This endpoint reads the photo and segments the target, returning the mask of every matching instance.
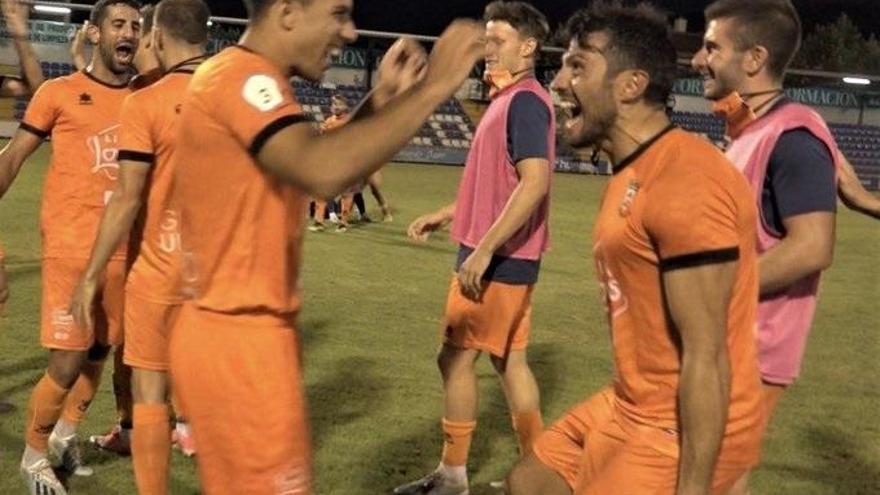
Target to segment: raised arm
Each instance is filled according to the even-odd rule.
[[[25,160],[37,149],[42,142],[43,138],[27,130],[19,129],[10,141],[0,152],[0,200],[11,186]]]
[[[1,96],[12,97],[25,96],[33,93],[45,81],[39,61],[28,39],[28,23],[29,12],[28,5],[22,3],[18,0],[2,0],[0,3],[13,46],[18,56],[21,70],[21,78],[6,77],[0,90]]]
[[[875,218],[880,219],[880,197],[866,190],[863,186],[850,162],[841,154],[841,166],[839,170],[838,195],[842,202],[849,208],[853,210]]]
[[[306,192],[316,197],[332,197],[340,193],[360,178],[368,175],[382,166],[409,141],[438,105],[447,100],[458,89],[482,54],[481,38],[484,30],[477,22],[457,21],[448,28],[437,42],[431,55],[425,79],[370,115],[357,119],[336,131],[318,136],[310,126],[290,125],[271,136],[260,148],[256,158],[267,171],[298,186]]]

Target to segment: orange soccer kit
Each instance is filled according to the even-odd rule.
[[[188,417],[199,452],[199,474],[205,494],[311,494],[311,454],[300,368],[298,336],[294,323],[301,304],[297,280],[307,199],[300,191],[265,172],[255,158],[269,138],[289,126],[311,121],[295,101],[286,75],[261,56],[236,45],[205,61],[194,75],[183,104],[174,170],[174,197],[181,210],[181,230],[184,255],[182,270],[184,291],[193,299],[185,301],[172,334],[170,352],[172,384]]]
[[[354,195],[361,191],[365,185],[364,181],[359,181],[348,189],[341,197],[341,207],[340,218],[343,225],[347,225],[354,202]],[[339,116],[331,115],[321,124],[320,128],[322,132],[327,132],[341,127],[347,123],[350,117],[346,115]],[[323,222],[326,212],[328,200],[320,198],[314,198],[315,207],[314,216],[315,221],[319,223]]]
[[[731,364],[729,414],[711,493],[724,494],[740,476],[757,463],[764,424],[754,336],[758,289],[754,226],[756,212],[747,184],[716,149],[699,137],[680,130],[670,129],[617,166],[605,192],[593,234],[593,250],[597,273],[608,310],[616,371],[614,385],[576,406],[541,436],[534,447],[537,457],[566,480],[576,495],[621,494],[673,494],[677,486],[680,436],[677,406],[681,360],[675,328],[670,326],[665,309],[661,278],[664,271],[739,260],[727,316],[727,347]]]
[[[94,334],[75,325],[68,306],[76,285],[85,269],[105,206],[114,189],[118,173],[117,155],[118,151],[119,113],[123,100],[130,92],[127,85],[112,85],[99,81],[85,71],[46,82],[34,95],[22,121],[21,129],[43,138],[52,137],[53,154],[45,182],[41,212],[42,266],[41,344],[48,349],[87,351],[95,344],[117,345],[122,343],[122,317],[126,246],[123,242],[106,268],[97,299]],[[64,390],[47,375],[36,386],[29,410],[26,435],[29,445],[44,452],[48,435],[61,413],[63,402],[63,418],[74,425],[80,422],[98,386],[102,365],[100,361],[88,361],[83,367],[81,375],[71,391]]]
[[[168,372],[168,344],[171,331],[182,301],[179,279],[181,256],[179,224],[179,211],[172,203],[171,187],[181,101],[194,71],[195,59],[184,65],[170,69],[165,77],[151,86],[133,93],[125,101],[121,116],[120,160],[152,167],[145,193],[146,201],[142,213],[139,250],[129,274],[125,290],[125,364],[139,369],[163,372]],[[134,407],[132,450],[137,486],[141,494],[167,494],[167,480],[170,458],[170,434],[168,404],[138,403]]]

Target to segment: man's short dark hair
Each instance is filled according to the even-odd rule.
[[[151,4],[146,4],[140,9],[141,23],[141,36],[149,34],[152,30],[154,22],[155,6]]]
[[[539,47],[547,40],[550,31],[548,22],[544,14],[529,3],[518,1],[511,1],[495,0],[486,6],[483,18],[485,22],[496,21],[504,21],[511,25],[520,35],[536,39]]]
[[[781,78],[800,48],[802,33],[800,17],[790,0],[718,0],[711,4],[704,12],[707,23],[713,20],[728,18],[733,19],[734,29],[732,36],[737,49],[741,51],[762,45],[768,52],[768,72],[775,78]]]
[[[260,18],[270,6],[278,0],[243,0],[250,20],[255,20]],[[313,0],[297,0],[303,4],[308,5]]]
[[[158,5],[156,11],[156,24],[174,38],[195,45],[207,43],[208,39],[208,23],[210,16],[210,11],[204,0],[162,0]]]
[[[634,7],[624,7],[617,3],[595,2],[591,7],[580,10],[569,20],[566,26],[567,39],[574,41],[583,46],[588,35],[595,33],[604,33],[608,35],[609,41],[604,54],[609,64],[609,75],[615,75],[625,70],[637,69],[646,72],[649,77],[649,85],[645,92],[645,100],[666,106],[677,75],[677,54],[671,40],[664,15],[651,5],[644,3]]]
[[[118,5],[126,5],[138,11],[140,11],[142,4],[139,0],[99,0],[92,9],[90,16],[90,24],[100,27],[101,23],[106,19],[108,10],[111,6]]]

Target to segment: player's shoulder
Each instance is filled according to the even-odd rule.
[[[670,130],[667,137],[663,140],[664,148],[667,153],[666,168],[672,170],[678,170],[682,168],[692,168],[696,163],[701,171],[716,173],[727,173],[733,170],[733,166],[718,147],[704,136],[678,128]]]
[[[226,88],[239,82],[248,80],[252,78],[258,78],[277,80],[280,76],[278,69],[269,61],[260,55],[243,47],[237,45],[225,49],[202,63],[193,76],[193,86],[200,89],[213,89]]]

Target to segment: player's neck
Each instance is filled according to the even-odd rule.
[[[205,51],[203,47],[195,45],[186,44],[181,46],[167,46],[165,49],[164,66],[166,71],[174,68],[178,68],[182,65],[191,62],[195,62],[205,55]]]
[[[108,85],[113,86],[122,86],[127,84],[131,77],[131,73],[116,74],[107,67],[95,56],[85,70],[87,72],[95,79]]]
[[[281,54],[277,52],[275,48],[278,44],[277,39],[273,40],[271,34],[262,29],[249,27],[242,36],[238,44],[246,49],[259,55],[267,59],[280,70],[284,73],[288,73],[289,69],[287,62]]]
[[[625,160],[647,143],[660,134],[672,124],[664,110],[652,110],[635,113],[627,117],[619,116],[609,134],[610,149],[606,150],[609,154],[613,164],[618,164]]]

